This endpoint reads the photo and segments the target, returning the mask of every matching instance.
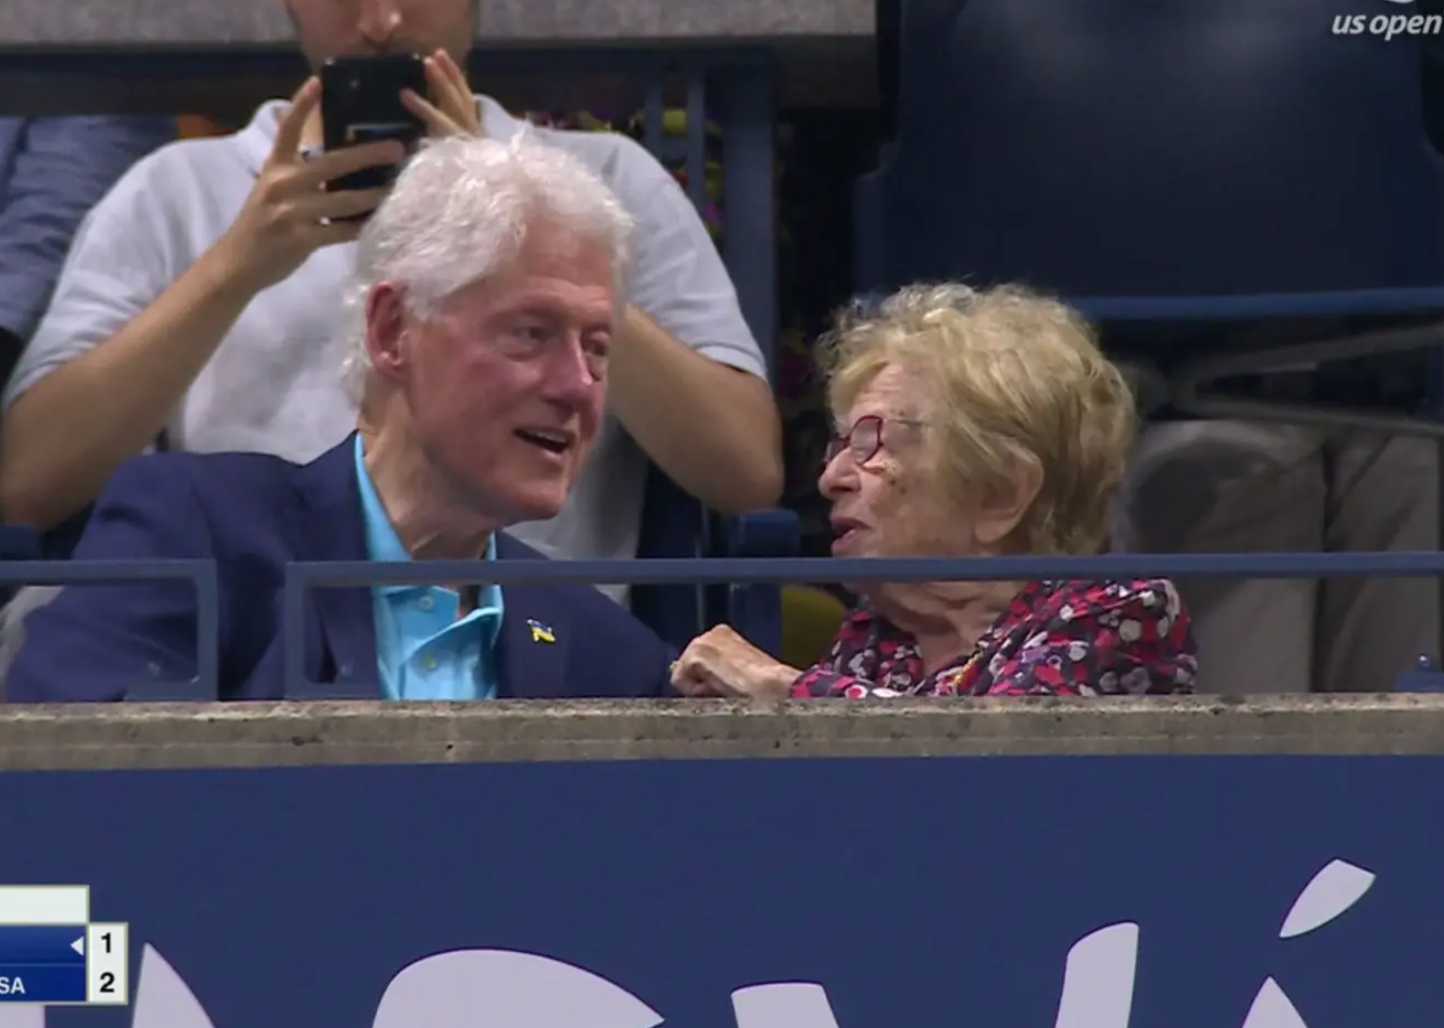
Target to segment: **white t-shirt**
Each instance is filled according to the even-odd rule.
[[[172,143],[138,162],[86,218],[77,234],[45,318],[25,350],[3,397],[5,408],[50,371],[113,336],[141,312],[232,225],[271,149],[285,102],[272,101],[259,108],[250,124],[234,136]],[[354,267],[354,243],[317,250],[290,278],[259,294],[238,319],[167,424],[170,448],[199,452],[260,451],[305,463],[338,443],[354,428],[356,412],[340,382],[346,348],[341,304]],[[742,316],[734,287],[698,214],[671,174],[639,144],[622,135],[533,128],[539,139],[577,155],[603,178],[638,223],[626,297],[681,342],[722,363],[765,378],[764,357]],[[637,553],[647,458],[610,414],[566,508],[555,519],[516,526],[515,534],[553,557],[629,558]],[[489,98],[478,97],[484,130],[492,138],[507,139],[527,127]],[[607,588],[620,599],[627,590]]]

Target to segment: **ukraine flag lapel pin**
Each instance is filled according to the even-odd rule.
[[[527,623],[530,629],[532,641],[536,643],[545,643],[549,644],[555,642],[555,636],[551,627],[533,619],[528,619]]]

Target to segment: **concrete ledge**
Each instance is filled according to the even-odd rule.
[[[782,38],[872,37],[874,29],[874,0],[728,0],[724,3],[699,0],[486,0],[480,4],[479,38],[487,46],[547,44],[714,43]],[[289,45],[293,36],[289,20],[274,0],[6,0],[0,8],[0,47],[43,46],[103,46],[107,47]]]
[[[661,759],[1079,755],[1444,755],[1444,695],[1362,695],[1225,701],[1220,699],[895,701],[866,704],[819,701],[771,705],[716,702],[499,703],[444,705],[321,704],[139,705],[0,708],[0,770],[93,769]]]

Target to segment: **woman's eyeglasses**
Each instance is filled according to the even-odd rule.
[[[843,449],[848,449],[855,463],[863,464],[873,459],[883,446],[883,427],[886,422],[915,426],[923,423],[915,419],[888,418],[878,415],[867,415],[858,418],[847,432],[833,434],[824,452],[824,464],[828,466]]]

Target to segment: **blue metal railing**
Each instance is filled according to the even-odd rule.
[[[1444,577],[1444,552],[1353,552],[1349,553],[1118,554],[1078,557],[1050,556],[1016,556],[973,558],[751,558],[533,561],[299,562],[286,565],[286,590],[299,587],[460,582],[506,585],[528,582],[585,584],[604,583],[656,584],[706,582],[741,584],[808,582],[825,583],[1087,579],[1218,577],[1255,578]]]
[[[330,698],[351,697],[352,693],[307,682],[304,669],[305,593],[311,588],[368,586],[374,584],[435,584],[465,582],[506,585],[522,582],[636,584],[711,582],[742,584],[804,582],[833,584],[875,582],[1025,580],[1056,578],[1088,579],[1210,576],[1260,578],[1395,577],[1444,576],[1444,553],[1421,553],[1104,555],[1088,557],[1035,556],[958,559],[916,558],[874,559],[797,558],[484,562],[480,561],[372,562],[298,562],[286,566],[282,603],[287,697]]]
[[[955,559],[921,558],[865,559],[795,558],[563,561],[298,562],[286,565],[282,593],[282,643],[285,656],[285,695],[289,698],[355,698],[344,686],[307,682],[304,665],[306,594],[310,589],[395,584],[487,583],[504,586],[523,582],[660,584],[684,582],[767,583],[859,583],[874,582],[1223,577],[1263,578],[1444,577],[1444,552],[1337,554],[1287,553],[1245,554],[1117,554],[1083,557],[1033,556]],[[176,580],[192,582],[197,593],[197,678],[188,683],[140,683],[126,698],[134,700],[214,700],[219,694],[219,585],[215,563],[202,560],[168,561],[0,561],[0,585],[91,585]]]
[[[120,585],[150,582],[178,581],[191,583],[196,593],[197,649],[197,678],[190,682],[139,681],[127,694],[127,699],[142,701],[213,699],[218,695],[219,667],[219,592],[217,568],[213,561],[194,559],[161,561],[139,560],[99,561],[0,561],[0,586],[84,585]]]

